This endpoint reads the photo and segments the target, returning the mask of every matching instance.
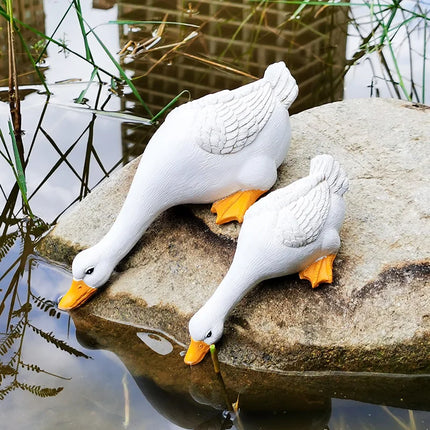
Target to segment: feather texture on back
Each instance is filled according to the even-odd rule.
[[[261,80],[252,84],[251,90],[243,95],[244,91],[223,91],[198,100],[198,125],[196,139],[199,146],[208,152],[216,154],[225,154],[238,152],[253,142],[259,133],[265,126],[275,106],[275,101],[269,84]]]
[[[195,139],[198,145],[207,152],[215,154],[228,154],[235,153],[254,142],[257,136],[266,125],[276,105],[280,102],[286,110],[297,97],[298,89],[296,82],[283,62],[269,65],[262,79],[234,90],[226,90],[206,96],[187,105],[188,109],[194,108],[196,112],[196,120]]]
[[[274,191],[264,198],[264,202],[257,202],[246,212],[246,219],[266,215],[270,212],[274,214],[276,221],[273,227],[279,239],[285,246],[297,248],[312,243],[320,234],[325,224],[329,211],[332,194],[339,194],[341,197],[348,188],[348,179],[337,161],[328,155],[321,155],[316,157],[311,161],[310,174],[288,186]]]

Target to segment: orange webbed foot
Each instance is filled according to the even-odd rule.
[[[299,273],[300,279],[306,279],[311,282],[312,288],[316,288],[320,283],[332,283],[333,277],[332,272],[333,262],[336,256],[337,255],[333,254],[322,258],[316,261],[306,268]]]
[[[244,215],[248,208],[263,194],[268,190],[248,190],[246,191],[239,191],[218,201],[214,202],[211,208],[211,212],[217,214],[216,224],[223,224],[232,221],[237,221],[242,224]]]

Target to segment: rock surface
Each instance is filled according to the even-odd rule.
[[[301,370],[327,370],[409,372],[421,372],[430,370],[430,290],[429,286],[430,200],[429,185],[430,161],[430,108],[406,102],[382,99],[362,99],[328,104],[297,114],[291,118],[293,134],[290,151],[279,171],[276,189],[308,174],[310,159],[320,153],[330,153],[341,163],[350,178],[350,189],[346,195],[347,213],[341,234],[342,245],[334,265],[334,283],[313,290],[295,275],[267,281],[258,286],[241,301],[229,317],[220,347],[220,360],[229,364],[276,371]],[[107,319],[143,325],[165,331],[184,344],[188,342],[188,320],[214,291],[229,267],[240,227],[236,224],[216,226],[209,205],[172,207],[157,219],[127,258],[122,261],[107,288],[86,305],[83,312]],[[138,162],[134,161],[102,183],[97,189],[60,219],[59,223],[40,245],[40,252],[52,259],[70,263],[76,252],[97,242],[107,230],[121,207]]]

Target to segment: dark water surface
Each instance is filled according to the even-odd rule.
[[[47,97],[23,55],[17,57],[20,74],[27,186],[31,211],[41,219],[32,222],[24,213],[12,170],[4,158],[0,158],[0,228],[0,429],[181,429],[430,429],[430,375],[412,375],[321,373],[262,374],[223,367],[226,393],[213,373],[209,359],[194,368],[185,367],[181,353],[185,348],[167,335],[146,327],[132,327],[87,316],[84,308],[71,316],[56,309],[56,302],[69,286],[71,276],[68,268],[46,260],[37,253],[37,242],[52,222],[73,203],[83,198],[108,174],[141,153],[156,127],[141,124],[110,114],[123,112],[147,118],[156,113],[186,88],[193,99],[223,88],[233,88],[252,79],[219,66],[224,64],[259,77],[270,62],[286,60],[300,86],[300,95],[293,107],[294,112],[347,97],[397,96],[398,86],[389,84],[371,54],[360,66],[352,68],[344,75],[345,66],[360,44],[357,38],[347,38],[347,34],[365,34],[371,24],[368,19],[358,29],[346,23],[347,10],[342,8],[314,9],[291,22],[286,21],[298,7],[260,2],[257,10],[238,2],[138,2],[99,1],[82,5],[84,15],[112,53],[117,53],[130,39],[139,42],[150,39],[159,26],[150,24],[141,27],[107,24],[111,20],[161,20],[169,10],[168,21],[182,21],[198,27],[167,25],[158,46],[176,44],[198,29],[199,35],[190,43],[164,57],[169,47],[132,59],[126,56],[120,61],[130,77],[141,77],[134,82],[149,109],[141,107],[129,89],[113,88],[107,75],[102,75],[106,84],[89,83],[93,67],[50,44],[42,71],[53,94]],[[68,5],[61,1],[44,0],[25,7],[21,19],[51,35]],[[83,43],[75,15],[69,13],[57,35],[72,49],[82,52]],[[119,74],[102,48],[92,39],[91,44],[95,62],[110,73]],[[11,152],[7,123],[9,112],[6,86],[0,93],[1,129]],[[422,102],[428,89],[423,89],[418,66],[404,79],[409,86],[413,81]],[[239,394],[240,418],[226,414],[225,394],[233,402]],[[400,67],[409,62],[411,52],[404,54],[401,44],[397,49]],[[77,105],[72,102],[84,89],[88,105]],[[357,19],[367,11],[366,7],[354,7],[353,12]],[[7,63],[4,59],[0,78],[7,77]],[[417,41],[414,46],[415,54],[425,48]],[[184,102],[189,98],[185,93],[178,102]]]

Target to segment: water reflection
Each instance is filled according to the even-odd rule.
[[[143,342],[151,349],[155,352],[160,355],[165,355],[169,354],[173,351],[173,347],[172,343],[168,340],[159,335],[154,333],[139,332],[135,334],[139,337],[139,339]]]
[[[297,372],[288,375],[270,374],[223,366],[222,370],[228,397],[235,400],[239,394],[240,421],[233,417],[226,420],[225,393],[213,370],[211,361],[207,358],[200,366],[188,367],[183,364],[181,353],[185,348],[162,333],[147,329],[111,322],[87,314],[84,308],[72,314],[77,331],[77,337],[82,346],[112,351],[127,367],[145,397],[161,415],[182,428],[199,428],[221,429],[233,425],[237,428],[255,429],[259,428],[270,429],[325,429],[333,415],[332,398],[347,399],[368,403],[385,404],[394,407],[428,410],[428,402],[421,394],[430,390],[430,377],[417,375],[397,375],[381,374]],[[159,351],[141,341],[142,333],[173,346],[171,352]],[[384,416],[383,409],[377,412]]]
[[[342,99],[343,93],[341,80],[334,82],[333,78],[342,74],[345,63],[346,29],[346,8],[327,8],[311,7],[304,9],[300,19],[289,20],[298,6],[289,4],[262,2],[249,5],[235,2],[213,2],[206,0],[195,3],[159,1],[139,2],[118,2],[118,17],[122,20],[139,20],[146,21],[161,20],[167,15],[167,21],[184,22],[198,26],[198,37],[177,49],[168,45],[179,41],[196,29],[182,26],[165,26],[161,41],[154,48],[142,50],[138,56],[126,57],[123,62],[125,67],[132,72],[147,103],[157,112],[183,89],[188,89],[194,99],[218,90],[235,87],[244,83],[244,77],[221,69],[225,63],[260,78],[269,63],[284,60],[299,84],[300,96],[292,108],[295,112],[330,101]],[[136,27],[132,32],[129,26],[122,26],[120,37],[121,47],[130,41],[139,42],[152,35],[154,28],[149,25]],[[195,8],[194,14],[189,11],[190,4]],[[207,59],[212,59],[212,67],[208,67]]]
[[[46,318],[50,317],[58,319],[60,315],[56,309],[54,302],[35,294],[31,287],[31,278],[33,269],[38,265],[39,260],[34,248],[35,237],[39,237],[44,227],[43,224],[29,220],[19,220],[15,226],[16,230],[1,237],[0,245],[0,281],[4,287],[0,291],[1,295],[0,310],[0,354],[1,358],[0,369],[0,400],[2,400],[13,391],[18,390],[27,391],[38,397],[50,397],[55,396],[63,390],[63,386],[48,387],[32,382],[34,375],[43,374],[59,379],[68,379],[60,375],[55,375],[31,359],[25,352],[28,338],[35,334],[48,343],[63,351],[76,357],[89,358],[86,354],[69,345],[65,341],[58,339],[53,332],[49,332],[37,325],[30,316],[34,305],[46,313]],[[13,248],[19,248],[20,252],[13,252]],[[18,255],[17,259],[9,258],[14,255]]]
[[[124,372],[130,371],[131,419],[139,429],[144,421],[151,428],[162,428],[161,419],[146,404],[146,399],[168,420],[166,427],[209,429],[241,427],[223,414],[226,407],[223,394],[209,362],[192,369],[185,367],[180,353],[183,348],[161,333],[104,322],[79,313],[74,314],[79,345],[66,315],[57,313],[53,303],[63,282],[67,287],[66,270],[42,259],[35,251],[35,244],[47,227],[43,221],[29,220],[23,214],[20,194],[10,167],[1,158],[0,185],[4,204],[0,216],[0,395],[2,406],[13,428],[29,428],[29,422],[39,423],[40,428],[74,428],[90,424],[95,428],[119,428],[126,423],[122,393]],[[300,97],[294,105],[294,112],[343,97],[347,8],[306,7],[300,19],[290,20],[298,6],[263,1],[252,3],[199,1],[195,2],[93,0],[94,7],[107,10],[117,3],[118,14],[100,17],[104,23],[113,18],[160,20],[182,21],[197,26],[198,36],[180,44],[196,27],[166,25],[159,42],[137,56],[124,55],[120,62],[135,79],[138,89],[153,112],[158,112],[185,88],[193,99],[221,89],[235,87],[253,79],[239,74],[237,69],[259,78],[269,62],[285,60],[301,86]],[[118,166],[140,154],[155,128],[119,122],[84,108],[147,115],[130,92],[108,93],[108,85],[91,85],[86,94],[88,105],[72,110],[57,105],[70,105],[85,87],[92,68],[50,46],[43,71],[54,94],[48,99],[38,93],[40,87],[31,66],[22,55],[18,59],[22,89],[25,162],[30,201],[33,212],[50,223],[72,204],[83,197]],[[348,422],[350,428],[372,427],[370,416],[378,416],[378,428],[391,428],[394,421],[379,403],[399,408],[394,413],[407,423],[407,408],[428,411],[429,376],[309,374],[283,376],[223,368],[229,398],[235,399],[240,393],[241,419],[244,428],[282,429],[286,428],[309,429],[338,428]],[[50,35],[67,5],[51,0],[27,2],[14,1],[18,18]],[[159,24],[140,26],[122,25],[118,37],[113,26],[106,26],[112,52],[132,41],[148,41],[160,28]],[[75,47],[83,41],[66,26],[56,35]],[[23,31],[36,58],[41,47],[33,34]],[[8,118],[8,107],[3,102],[0,108],[1,118]],[[0,48],[3,54],[7,51],[2,32],[0,36]],[[421,413],[423,427],[428,426],[429,414]],[[7,90],[0,93],[0,101],[7,101]],[[359,44],[357,55],[366,55],[365,49]],[[0,75],[7,76],[4,60]],[[372,81],[366,74],[363,88]],[[34,401],[44,396],[42,406]],[[113,351],[110,356],[99,351]],[[185,94],[178,102],[188,100]]]
[[[186,88],[193,100],[211,92],[234,88],[250,81],[250,76],[261,77],[268,64],[278,61],[285,61],[299,85],[300,94],[290,110],[293,113],[331,101],[341,100],[343,96],[343,75],[346,62],[345,55],[347,19],[348,8],[328,8],[323,10],[316,7],[306,8],[299,20],[289,20],[298,6],[279,3],[262,2],[248,5],[242,3],[201,1],[197,3],[159,1],[139,2],[128,2],[118,1],[118,18],[123,21],[144,21],[165,20],[193,24],[198,28],[176,25],[167,25],[159,32],[160,25],[124,25],[120,27],[120,45],[124,47],[131,43],[143,45],[151,40],[152,48],[144,47],[134,56],[130,52],[122,57],[122,66],[130,72],[139,91],[152,111],[156,113]],[[143,147],[137,142],[147,142],[149,132],[145,129],[133,130],[124,124],[122,133],[123,145],[129,146],[130,136],[138,147]],[[122,98],[122,109],[128,109],[143,115],[143,110],[135,104],[132,93]],[[247,72],[247,78],[237,72],[231,72],[235,69]],[[197,36],[182,44],[190,35],[197,31]],[[161,34],[158,41],[153,39],[156,34]],[[184,96],[181,101],[188,100]]]
[[[84,108],[73,110],[56,106],[59,100],[42,97],[35,93],[27,95],[30,106],[24,105],[23,110],[25,137],[24,135],[25,159],[23,156],[23,166],[26,173],[29,205],[34,213],[42,215],[47,222],[55,223],[56,219],[70,206],[85,197],[92,188],[124,162],[115,137],[120,138],[120,123],[108,118],[98,117]],[[18,185],[14,181],[13,169],[6,165],[0,174],[1,188],[5,203],[0,217],[0,221],[13,225],[13,218],[19,216],[21,204]],[[96,109],[107,109],[117,101],[111,94],[106,94],[106,89],[102,86],[94,85],[89,93]],[[67,92],[68,88],[63,86],[56,91]],[[78,92],[76,85],[70,85],[73,91]],[[30,105],[38,99],[39,105]],[[65,133],[64,126],[71,131]]]
[[[86,314],[84,309],[72,314],[77,331],[77,338],[81,344],[87,348],[104,349],[114,352],[121,360],[130,372],[144,396],[160,414],[181,428],[210,429],[230,428],[233,424],[234,417],[228,419],[223,388],[212,369],[210,361],[206,360],[203,365],[191,368],[184,365],[181,353],[184,348],[161,333],[146,329],[106,321]],[[279,385],[270,386],[274,379],[272,374],[270,382],[262,383],[267,375],[224,368],[229,398],[234,399],[240,393],[239,403],[241,408],[240,418],[247,424],[245,428],[256,428],[263,423],[265,429],[279,429],[291,425],[298,429],[323,429],[330,416],[330,398],[318,395],[303,395],[298,392],[290,393]],[[172,351],[168,354],[158,352],[141,340],[142,333],[161,339],[173,346]],[[282,413],[283,410],[308,410],[307,414]],[[240,429],[240,425],[235,421],[235,425]]]
[[[43,32],[45,31],[45,23],[44,0],[33,0],[30,2],[27,0],[16,0],[12,2],[15,18]],[[29,60],[21,40],[18,37],[16,41],[19,45],[16,57],[17,67],[21,77],[20,84],[31,84],[40,83],[32,65]],[[38,38],[31,30],[23,28],[22,33],[23,37],[27,44],[32,54],[36,57],[43,48],[43,44],[38,43]],[[0,32],[0,54],[7,58],[8,44],[7,33],[4,28]],[[1,79],[7,77],[9,72],[8,67],[8,62],[5,58],[0,63],[0,86],[7,84],[7,79]]]

